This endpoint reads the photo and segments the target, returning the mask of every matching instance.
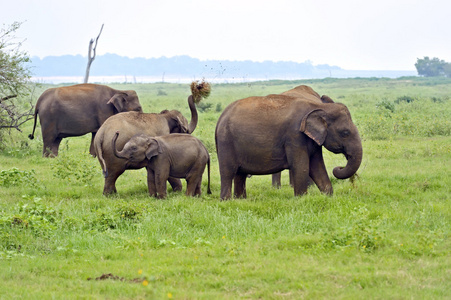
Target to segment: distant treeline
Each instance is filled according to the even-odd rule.
[[[187,56],[183,56],[152,58],[130,58],[112,54],[98,55],[91,67],[91,76],[115,76],[119,75],[134,76],[176,76],[188,78],[259,78],[263,79],[286,78],[306,78],[345,77],[388,77],[411,76],[417,73],[409,71],[347,71],[337,66],[323,65],[314,65],[309,61],[301,63],[286,61],[275,62],[271,61],[258,62],[250,61],[239,61],[201,60]],[[87,58],[80,55],[66,55],[62,56],[49,56],[42,59],[38,57],[32,57],[32,72],[36,77],[55,76],[83,76],[86,68]]]

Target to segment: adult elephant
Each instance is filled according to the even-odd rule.
[[[116,146],[119,151],[123,149],[124,145],[134,136],[138,134],[144,134],[150,136],[159,136],[174,133],[184,133],[191,134],[196,128],[198,120],[198,115],[195,103],[199,101],[203,97],[208,97],[210,90],[210,85],[204,82],[200,84],[191,84],[192,95],[188,96],[188,103],[191,114],[191,119],[189,123],[185,117],[177,110],[165,110],[159,113],[149,113],[127,112],[112,116],[101,126],[94,139],[94,148],[103,172],[105,179],[103,194],[106,195],[118,192],[117,191],[115,184],[118,177],[127,169],[139,169],[147,166],[148,176],[151,171],[148,167],[146,161],[137,162],[130,160],[126,160],[116,157],[113,150],[113,139],[117,131],[121,133],[117,139]],[[174,191],[180,191],[182,187],[180,179],[170,178],[169,181]]]
[[[57,156],[59,146],[63,138],[75,136],[80,136],[91,132],[92,136],[90,148],[90,154],[95,155],[93,144],[94,138],[97,131],[107,118],[115,114],[122,112],[132,111],[143,112],[136,92],[132,90],[117,90],[104,85],[92,84],[79,84],[77,85],[47,89],[39,98],[36,104],[34,116],[34,126],[29,138],[33,140],[37,121],[38,114],[40,119],[43,142],[43,156],[46,157],[50,155]]]
[[[298,94],[278,94],[261,97],[251,97],[235,101],[226,108],[219,118],[216,128],[215,136],[221,180],[221,199],[229,199],[231,196],[232,180],[234,184],[234,197],[246,197],[245,183],[248,175],[260,175],[277,173],[285,169],[291,169],[294,191],[294,195],[301,195],[307,192],[308,185],[311,177],[322,193],[333,194],[333,189],[324,162],[322,152],[322,146],[334,153],[343,153],[348,161],[346,167],[336,167],[333,171],[334,176],[340,179],[346,179],[355,174],[361,164],[362,156],[362,145],[358,131],[351,118],[349,111],[345,105],[333,102],[329,97],[323,96],[327,101],[322,100],[317,93],[311,93],[312,89],[305,86],[296,87]]]

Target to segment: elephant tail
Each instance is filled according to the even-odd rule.
[[[207,194],[212,194],[210,186],[210,156],[207,162],[207,169],[208,175],[207,173],[208,179]]]
[[[102,152],[103,144],[103,134],[101,135],[96,135],[96,140],[98,139],[99,140],[94,143],[96,153],[100,164],[102,169],[103,176],[106,178],[108,176],[108,172],[107,170],[105,161],[103,157],[103,150]]]
[[[34,115],[34,124],[33,128],[32,133],[28,135],[28,138],[32,140],[34,139],[34,135],[37,123],[37,120],[38,110],[36,107]]]

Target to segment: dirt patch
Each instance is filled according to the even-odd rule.
[[[112,280],[125,282],[140,283],[141,283],[145,280],[142,278],[127,279],[124,277],[120,277],[112,274],[112,273],[108,273],[106,274],[102,274],[101,276],[94,278],[89,277],[87,280],[89,281],[92,280],[98,280],[96,281],[105,280]]]

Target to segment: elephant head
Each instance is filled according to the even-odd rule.
[[[175,110],[164,110],[160,112],[160,115],[164,116],[167,120],[170,131],[170,133],[186,133],[191,134],[195,129],[197,125],[198,121],[198,113],[195,105],[193,99],[192,94],[188,98],[188,102],[191,113],[191,121],[189,122],[179,111]]]
[[[131,162],[141,162],[154,156],[162,152],[161,147],[157,139],[143,134],[138,134],[134,136],[126,143],[121,151],[117,151],[116,142],[119,135],[119,131],[117,131],[113,137],[112,143],[113,151],[114,155],[119,158],[127,160]]]
[[[350,113],[345,105],[339,103],[335,103],[327,96],[327,102],[321,108],[313,109],[304,116],[301,122],[300,131],[304,133],[320,146],[323,146],[330,151],[334,153],[343,153],[348,161],[346,167],[335,167],[333,171],[334,176],[339,179],[345,179],[350,177],[356,173],[362,161],[362,143],[356,126],[352,121]]]
[[[119,91],[110,98],[107,103],[113,105],[115,109],[118,113],[123,112],[129,111],[133,111],[142,112],[142,108],[139,102],[139,99],[135,91],[130,90],[128,91]]]

